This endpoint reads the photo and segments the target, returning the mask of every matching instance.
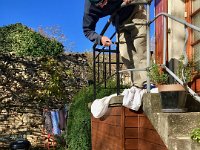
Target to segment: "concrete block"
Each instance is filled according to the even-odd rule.
[[[198,113],[196,108],[196,112],[174,113],[163,113],[160,106],[160,99],[159,94],[152,94],[148,93],[144,95],[143,100],[143,109],[145,113],[159,134],[163,141],[165,143],[169,150],[199,150],[200,148],[200,144],[195,142],[190,139],[191,131],[195,128],[199,127],[200,123],[200,113],[199,111]],[[191,105],[189,110],[193,110],[192,109]]]

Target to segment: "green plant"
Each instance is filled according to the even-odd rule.
[[[42,36],[40,33],[34,31],[26,26],[25,26],[20,23],[15,23],[17,24],[12,24],[7,26],[1,27],[0,28],[0,51],[3,52],[14,52],[17,54],[21,56],[37,56],[35,57],[42,56],[55,56],[63,52],[64,52],[64,48],[63,44],[59,42],[55,39]]]
[[[67,144],[64,138],[64,136],[62,133],[61,135],[57,136],[59,135],[55,135],[54,137],[57,144],[56,145],[56,150],[66,150],[67,148]]]
[[[148,75],[150,77],[150,81],[155,84],[157,85],[159,84],[163,84],[167,83],[168,79],[169,76],[162,70],[159,64],[153,63],[152,63],[149,70]]]
[[[184,65],[184,56],[182,55],[179,60],[178,65],[177,73],[176,73],[179,78],[183,81],[186,82],[186,83],[191,81],[192,77],[191,75],[194,67],[194,63],[192,61],[187,64],[187,66]]]
[[[91,85],[90,87],[84,88],[79,91],[73,98],[71,106],[70,106],[68,123],[67,126],[67,131],[65,134],[65,138],[68,144],[68,149],[71,150],[90,150],[91,148],[91,129],[90,118],[91,114],[87,104],[93,101],[93,88]],[[106,89],[102,86],[101,86],[96,90],[98,91],[96,97],[100,98],[116,93],[116,87],[115,89],[116,81],[112,81],[111,83],[110,81]]]
[[[197,129],[193,129],[191,133],[191,139],[199,143],[200,141],[200,128],[195,128]]]
[[[43,81],[39,87],[37,87],[36,91],[34,88],[31,94],[35,95],[35,99],[38,99],[38,101],[41,101],[43,105],[47,105],[50,106],[50,104],[57,103],[66,103],[68,99],[69,92],[68,92],[67,88],[70,88],[70,84],[72,84],[65,81],[68,80],[73,80],[73,77],[69,77],[69,75],[65,72],[72,70],[71,68],[66,68],[58,59],[51,57],[42,57],[41,60],[40,64],[42,68],[42,70],[38,70],[37,75],[38,73],[39,78]],[[77,88],[74,88],[74,93],[76,89]]]

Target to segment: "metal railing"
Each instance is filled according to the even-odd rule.
[[[110,46],[107,50],[106,47],[102,47],[101,49],[97,48],[97,44],[94,44],[93,47],[93,73],[94,85],[93,83],[94,89],[94,99],[96,99],[96,94],[97,86],[101,85],[103,82],[106,89],[106,80],[110,79],[110,78],[115,76],[117,82],[116,83],[116,87],[117,93],[119,96],[120,90],[120,69],[123,63],[120,62],[119,49],[119,42],[118,35],[116,41],[117,42],[112,42],[116,45],[115,49],[111,49],[111,47]],[[115,20],[116,25],[115,28],[116,31],[110,37],[111,41],[113,39],[118,32],[118,28],[117,23],[118,22],[117,18],[118,12],[121,8],[126,7],[125,3],[122,3],[121,7],[114,12],[110,17],[102,30],[100,34],[100,35],[104,35],[110,25],[114,18]],[[151,3],[152,0],[134,0],[130,5],[142,4],[146,4],[147,6],[147,11],[149,11],[149,7]],[[114,62],[113,59],[111,58],[111,54],[115,54],[116,56]],[[109,76],[110,77],[106,76],[107,72],[106,66],[107,66],[108,65]],[[115,73],[112,72],[113,68],[112,68],[114,64],[115,66]],[[146,24],[146,26],[148,22],[150,17],[148,15]],[[108,58],[108,61],[105,61],[105,54]],[[103,70],[101,71],[100,69],[100,65],[103,66]],[[147,37],[150,37],[150,33],[147,33]],[[100,62],[100,57],[101,53],[103,56],[102,55],[101,60]],[[102,72],[103,75],[101,77],[100,72]],[[149,60],[149,65],[150,63],[150,58]],[[103,78],[103,80],[99,79],[102,78]],[[151,43],[149,42],[147,41],[147,43]],[[146,13],[149,14],[149,12]],[[151,44],[146,44],[149,45]],[[107,52],[107,56],[106,54]]]
[[[188,62],[186,51],[186,47],[188,39],[188,33],[187,29],[188,27],[199,32],[200,32],[200,28],[189,23],[184,20],[175,17],[166,13],[159,13],[151,22],[150,19],[150,8],[151,0],[135,0],[133,4],[132,2],[131,5],[134,4],[146,4],[147,14],[147,20],[146,18],[147,24],[146,22],[147,28],[147,67],[145,68],[139,68],[120,70],[119,64],[120,66],[121,62],[120,64],[119,53],[119,40],[117,36],[116,42],[113,42],[117,45],[115,50],[111,50],[110,46],[106,51],[104,46],[101,50],[96,48],[97,44],[94,44],[93,49],[93,63],[94,93],[94,100],[96,97],[96,90],[97,84],[96,79],[98,79],[98,83],[100,84],[104,82],[105,88],[106,86],[106,80],[110,77],[106,77],[106,73],[104,72],[104,81],[100,82],[99,75],[99,64],[102,63],[104,66],[104,71],[107,71],[106,70],[106,64],[109,64],[109,76],[113,76],[116,75],[117,83],[116,82],[117,89],[117,93],[119,96],[120,88],[120,73],[132,71],[149,71],[150,65],[150,25],[158,18],[162,16],[163,16],[164,29],[163,42],[164,40],[163,47],[163,64],[161,64],[161,67],[165,69],[177,82],[184,86],[188,91],[194,98],[196,100],[200,103],[200,98],[197,93],[194,92],[185,82],[178,78],[178,76],[171,71],[166,65],[167,44],[167,18],[169,18],[185,26],[185,41],[183,50],[184,60],[184,65],[186,66]],[[108,28],[111,23],[113,18],[117,15],[118,10],[116,10],[116,11],[109,19],[103,29],[100,35],[104,35],[104,34]],[[116,66],[116,70],[115,74],[111,74],[111,68],[110,64],[115,64]],[[111,53],[116,53],[116,62],[111,62]],[[150,92],[150,80],[148,76],[147,77],[147,91]],[[105,55],[104,57],[105,52],[108,52],[109,59],[108,63],[104,61]],[[116,32],[110,37],[112,41],[114,36],[118,33],[118,29],[116,25]],[[99,61],[99,57],[102,52],[103,54],[103,60],[102,62]],[[133,25],[135,24],[133,24],[129,24],[123,27],[127,27]],[[123,3],[120,9],[125,6]],[[97,70],[98,75],[96,77],[96,68]],[[97,56],[96,52],[98,52]],[[98,64],[98,66],[95,65]],[[98,61],[95,60],[97,59]]]
[[[155,20],[161,16],[163,16],[164,22],[164,31],[167,31],[167,19],[169,18],[183,25],[184,25],[185,29],[185,41],[183,50],[184,60],[184,66],[187,66],[188,62],[188,59],[186,51],[186,47],[188,39],[188,27],[199,32],[200,32],[200,28],[189,23],[184,20],[180,19],[166,13],[159,13],[153,20],[149,22],[149,25],[155,21]],[[191,89],[185,82],[178,78],[178,76],[169,69],[166,65],[166,61],[167,45],[167,32],[164,32],[164,37],[163,42],[164,40],[163,49],[163,64],[161,64],[161,67],[165,69],[177,82],[186,88],[189,93],[193,96],[193,98],[199,102],[200,102],[200,96]]]

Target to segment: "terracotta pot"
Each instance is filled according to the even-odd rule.
[[[158,86],[158,90],[160,94],[161,100],[162,111],[165,112],[185,112],[188,110],[185,107],[186,100],[187,96],[187,93],[185,89],[182,85],[178,84],[170,84],[168,85],[160,85]]]

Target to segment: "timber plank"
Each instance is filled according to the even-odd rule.
[[[138,126],[139,122],[139,118],[136,116],[132,116],[134,117],[125,117],[125,127],[138,127],[139,125]]]
[[[137,138],[135,139],[126,139],[125,142],[125,149],[127,150],[131,149],[136,150],[138,150],[138,139]]]
[[[125,128],[125,138],[138,138],[139,131],[138,128]]]
[[[119,126],[115,126],[104,124],[100,124],[96,122],[93,122],[92,125],[92,131],[95,132],[101,132],[107,135],[119,137],[121,137],[121,127]]]
[[[91,116],[92,143],[92,149],[95,150],[167,150],[166,146],[165,145],[149,120],[141,110],[138,112],[133,111],[129,109],[122,107],[110,107],[108,112],[102,117],[98,119]]]
[[[97,119],[99,118],[92,118],[92,122],[96,122],[104,124],[108,124],[113,125],[120,126],[121,122],[121,117],[117,116],[104,116],[104,117]]]
[[[127,108],[125,108],[125,116],[139,116],[137,115],[142,116],[144,116],[143,112],[141,110],[137,111],[132,110]]]
[[[93,133],[92,136],[93,137],[95,138],[92,138],[92,144],[93,150],[121,150],[122,148],[121,143],[121,139],[118,137],[105,135],[105,134],[101,132],[97,132],[99,133],[95,135]]]
[[[110,115],[115,116],[121,116],[122,107],[109,107],[107,111],[104,116],[112,116]]]
[[[166,146],[164,145],[160,145],[153,143],[143,140],[139,140],[139,144],[140,150],[167,150]]]
[[[148,142],[152,142],[152,143],[160,145],[164,145],[164,144],[160,137],[156,131],[156,130],[141,128],[139,130],[139,139],[144,140]]]
[[[149,129],[154,129],[154,128],[150,121],[149,120],[146,116],[140,116],[139,121],[139,127],[141,127]]]

